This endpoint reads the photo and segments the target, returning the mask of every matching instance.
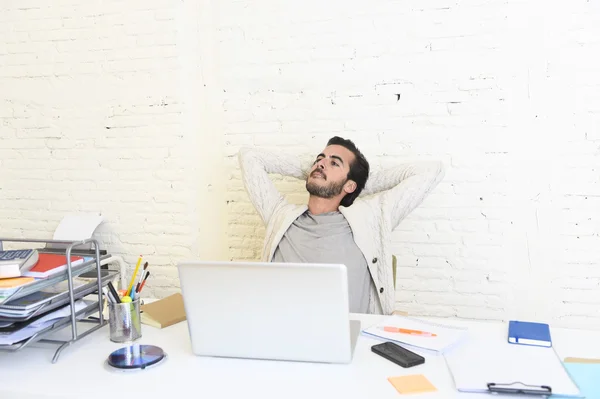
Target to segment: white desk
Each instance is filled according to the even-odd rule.
[[[56,346],[31,347],[15,353],[0,352],[0,399],[63,398],[189,398],[276,398],[280,399],[311,398],[377,399],[411,397],[422,399],[435,398],[488,398],[497,396],[457,393],[442,356],[427,355],[425,364],[408,369],[404,369],[371,352],[370,346],[380,342],[360,335],[353,360],[350,365],[339,365],[198,357],[191,354],[187,325],[183,322],[162,330],[143,325],[143,337],[137,342],[161,346],[169,355],[168,361],[154,368],[133,372],[118,372],[105,369],[104,362],[109,354],[123,345],[109,341],[107,326],[65,349],[56,364],[50,364]],[[600,357],[600,347],[596,343],[600,332],[552,329],[553,342],[560,357]],[[438,392],[430,394],[400,395],[388,381],[386,377],[422,373],[438,388]],[[444,322],[459,325],[467,325],[472,333],[494,335],[501,339],[506,337],[506,325],[502,323],[469,322],[456,320]],[[376,322],[381,316],[364,315],[353,315],[354,319],[362,320],[363,326]]]

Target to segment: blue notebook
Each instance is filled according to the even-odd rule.
[[[514,344],[530,345],[534,346],[551,347],[552,345],[549,324],[518,321],[509,321],[508,338],[508,342]]]

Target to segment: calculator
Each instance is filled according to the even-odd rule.
[[[0,278],[17,277],[30,270],[39,260],[39,255],[37,250],[33,249],[20,249],[16,250],[6,250],[0,251]]]
[[[26,260],[33,254],[34,250],[32,249],[21,249],[19,250],[10,250],[0,251],[0,265],[4,260],[4,263],[13,263]]]

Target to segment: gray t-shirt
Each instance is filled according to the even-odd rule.
[[[349,290],[349,302],[350,312],[357,313],[368,313],[370,277],[367,263],[362,253],[354,241],[352,231],[345,217],[339,212],[331,212],[318,215],[313,215],[308,211],[298,217],[285,233],[274,254],[272,262],[303,263],[341,263],[347,267]]]

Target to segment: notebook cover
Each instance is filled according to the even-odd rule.
[[[509,326],[508,339],[509,343],[518,344],[549,347],[552,346],[549,325],[549,324],[518,321],[510,321]]]
[[[158,328],[164,328],[180,322],[186,320],[186,316],[184,306],[182,295],[177,293],[157,301],[147,304],[141,306],[141,310],[143,311],[141,319],[143,323],[154,326]]]
[[[67,259],[65,255],[52,254],[44,253],[40,253],[37,264],[24,274],[26,276],[31,276],[36,277],[47,276],[59,271],[66,269]],[[79,256],[71,256],[71,263],[73,267],[85,259]]]

